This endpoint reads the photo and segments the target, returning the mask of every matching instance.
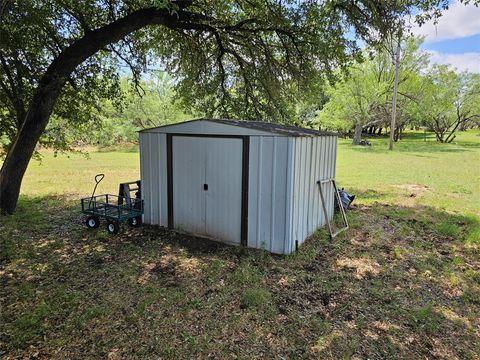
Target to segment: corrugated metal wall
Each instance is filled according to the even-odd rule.
[[[317,181],[331,178],[335,178],[337,136],[322,136],[320,137],[302,137],[294,138],[294,159],[293,210],[292,247],[294,247],[296,240],[300,244],[318,228],[326,224],[325,217],[323,213]],[[329,219],[333,217],[334,203],[333,185],[329,183],[323,185],[327,211]]]
[[[140,133],[139,149],[140,147],[140,165],[142,185],[142,197],[144,200],[144,222],[150,224],[168,226],[167,197],[167,167],[166,144],[166,134],[150,133]]]
[[[248,246],[267,250],[276,253],[289,253],[290,239],[288,235],[290,231],[291,206],[290,202],[291,194],[291,172],[292,138],[271,136],[250,136],[249,188],[248,235]]]

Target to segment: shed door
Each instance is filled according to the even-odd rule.
[[[173,214],[174,226],[195,234],[202,235],[227,241],[233,243],[240,243],[241,239],[242,168],[242,140],[236,138],[192,137],[172,136]]]
[[[196,234],[205,235],[205,202],[206,200],[203,188],[205,180],[205,142],[203,138],[189,137],[178,137],[176,136],[172,138],[172,169],[173,191],[173,216],[175,228]]]

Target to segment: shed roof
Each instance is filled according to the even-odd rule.
[[[337,136],[338,134],[333,132],[329,132],[312,129],[298,127],[269,122],[245,120],[221,119],[200,118],[180,123],[161,126],[143,130],[139,132],[157,132],[156,131],[168,133],[171,129],[173,133],[177,130],[179,125],[196,122],[209,122],[259,131],[263,133],[268,133],[286,136],[319,136],[332,135]]]

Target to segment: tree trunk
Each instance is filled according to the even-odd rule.
[[[359,145],[361,141],[361,137],[363,128],[363,126],[359,124],[355,125],[355,127],[353,141],[354,146],[355,145]]]
[[[460,125],[465,123],[468,122],[459,115],[457,115],[457,119],[456,123],[454,127],[450,132],[445,140],[445,142],[449,143],[453,141],[453,140],[456,135],[454,135]]]
[[[394,138],[395,142],[397,142],[402,139],[403,133],[403,128],[404,127],[400,126],[395,129],[395,133]]]
[[[450,143],[453,142],[453,141],[456,137],[456,135],[454,135],[451,137],[449,136],[445,141],[446,143]]]
[[[382,129],[384,128],[380,127],[378,129],[377,135],[381,135],[382,131]]]
[[[32,100],[30,108],[25,119],[24,124],[18,133],[16,139],[10,148],[0,171],[0,208],[2,212],[11,213],[15,210],[20,190],[22,180],[37,143],[41,135],[47,126],[49,117],[60,92],[62,84],[58,84],[57,88],[44,91],[38,91]]]
[[[398,39],[398,42],[395,55],[395,61],[394,82],[394,86],[392,100],[391,128],[390,137],[389,150],[393,150],[394,142],[395,141],[394,136],[396,125],[395,126],[396,120],[396,109],[399,75],[400,51],[401,50],[400,43],[400,39]]]
[[[114,43],[136,30],[151,24],[157,24],[175,28],[175,25],[186,18],[188,20],[191,13],[179,11],[173,16],[167,10],[155,8],[146,8],[134,12],[101,28],[87,33],[81,38],[73,43],[58,55],[52,62],[41,79],[31,102],[23,124],[19,131],[15,140],[10,148],[0,171],[0,212],[11,214],[15,210],[19,195],[22,180],[37,143],[46,127],[58,97],[67,78],[75,69],[79,65],[88,58],[109,44]],[[188,27],[184,22],[183,29]]]

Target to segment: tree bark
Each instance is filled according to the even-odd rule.
[[[359,145],[361,141],[361,138],[363,127],[361,124],[359,124],[355,125],[355,127],[353,141],[354,146],[355,145]]]
[[[186,28],[188,24],[182,22],[192,14],[180,10],[174,17],[166,9],[146,8],[134,12],[103,27],[87,33],[81,38],[73,43],[63,51],[53,60],[40,81],[35,92],[22,125],[15,140],[10,148],[0,171],[0,212],[11,214],[15,210],[19,195],[22,180],[37,143],[46,127],[54,107],[68,76],[85,60],[109,44],[114,43],[131,33],[150,24],[164,25],[172,28],[179,27]]]
[[[390,137],[389,150],[393,150],[395,138],[394,137],[396,126],[396,109],[399,75],[400,51],[401,49],[400,44],[400,40],[399,38],[395,54],[395,61],[394,82],[394,86],[392,100],[391,126]]]

